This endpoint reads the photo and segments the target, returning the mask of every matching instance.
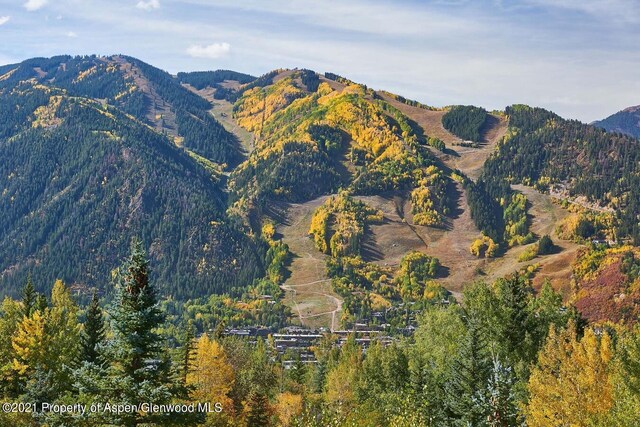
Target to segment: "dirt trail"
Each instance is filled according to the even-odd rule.
[[[272,216],[276,216],[275,220],[282,223],[276,228],[284,242],[288,244],[293,255],[293,259],[290,267],[291,274],[282,286],[286,293],[285,301],[293,310],[301,324],[313,328],[324,327],[333,330],[339,329],[340,314],[342,309],[342,299],[332,290],[331,281],[326,275],[326,262],[327,256],[317,250],[313,241],[308,234],[312,216],[315,209],[324,203],[329,196],[324,196],[302,204],[290,204],[282,206],[280,213]]]

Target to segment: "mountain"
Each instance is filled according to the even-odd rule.
[[[534,186],[545,191],[556,191],[571,197],[584,197],[589,208],[596,210],[609,210],[615,213],[618,237],[632,237],[636,242],[640,242],[640,225],[637,220],[640,209],[640,140],[618,133],[608,133],[596,126],[584,124],[574,120],[566,120],[544,109],[518,105],[506,108],[506,113],[509,118],[510,132],[494,154],[485,162],[483,177],[490,182],[517,183]]]
[[[243,287],[262,274],[262,256],[254,241],[231,224],[226,212],[223,169],[242,160],[242,154],[237,139],[209,114],[209,102],[186,89],[172,76],[133,58],[121,57],[61,57],[33,60],[0,68],[0,287],[5,294],[16,294],[30,272],[40,288],[49,288],[58,277],[80,289],[90,287],[109,288],[105,282],[126,252],[132,236],[141,236],[150,250],[156,280],[165,294],[183,298],[231,290],[235,286]]]
[[[618,132],[639,138],[640,138],[640,106],[633,106],[618,112],[600,121],[593,122],[594,125],[602,128],[610,132]]]
[[[281,295],[278,285],[297,287],[294,297],[309,305],[307,320],[337,327],[340,310],[346,323],[372,320],[372,310],[426,294],[435,299],[445,294],[441,286],[458,293],[464,284],[487,277],[494,279],[521,268],[564,286],[579,244],[589,240],[639,240],[639,140],[562,118],[547,110],[521,105],[508,106],[503,113],[470,106],[432,107],[383,91],[378,91],[332,73],[319,74],[306,69],[276,70],[259,77],[225,70],[170,74],[134,58],[119,55],[39,58],[0,68],[0,285],[6,294],[16,294],[30,272],[42,290],[59,277],[79,289],[108,287],[105,281],[134,236],[141,236],[150,250],[154,272],[164,294],[184,299],[224,293],[243,299],[243,295]],[[561,249],[544,257],[539,272],[523,262],[535,256],[536,239],[550,233]],[[406,264],[424,262],[429,287],[407,274]],[[327,289],[300,287],[323,282]]]
[[[109,57],[86,56],[82,57],[61,56],[50,58],[38,58],[27,60],[20,64],[10,65],[0,68],[1,78],[1,87],[6,88],[23,81],[33,80],[42,85],[64,89],[69,95],[99,100],[115,107],[148,124],[161,133],[165,133],[178,144],[207,159],[219,163],[236,164],[241,161],[241,149],[235,136],[225,131],[222,125],[207,113],[211,107],[209,102],[182,86],[176,78],[161,70],[134,58],[117,55]]]
[[[239,124],[256,135],[256,148],[247,160],[232,173],[230,181],[231,200],[237,203],[260,204],[267,200],[306,201],[342,188],[356,195],[371,195],[391,191],[400,192],[423,191],[422,201],[414,203],[414,214],[431,214],[439,223],[449,207],[446,195],[447,179],[434,173],[439,169],[435,158],[428,148],[426,135],[417,132],[406,116],[367,87],[328,73],[324,77],[308,70],[289,70],[278,74],[276,78],[262,83],[242,92],[234,107],[234,115]],[[432,187],[433,191],[425,191],[428,187]]]

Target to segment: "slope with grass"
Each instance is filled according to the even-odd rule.
[[[282,286],[286,293],[285,301],[292,309],[293,314],[301,325],[315,328],[324,326],[333,330],[337,330],[342,301],[331,288],[331,281],[326,274],[326,260],[327,256],[318,251],[308,233],[314,211],[326,201],[328,197],[324,196],[301,204],[275,203],[270,206],[267,213],[271,220],[278,222],[277,232],[282,238],[283,242],[287,244],[292,255],[292,261],[289,267],[290,273]]]

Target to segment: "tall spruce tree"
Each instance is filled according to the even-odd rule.
[[[104,361],[99,346],[105,342],[105,329],[104,318],[97,294],[94,290],[91,302],[87,310],[86,319],[84,326],[84,330],[81,338],[82,352],[81,356],[83,361],[95,364],[100,364]]]
[[[49,306],[49,304],[46,296],[43,294],[38,293],[36,297],[36,301],[34,307],[33,306],[32,312],[36,310],[41,312],[42,313],[46,312],[45,311]]]
[[[187,382],[187,377],[191,368],[193,360],[194,345],[195,337],[195,333],[193,324],[190,320],[187,326],[185,335],[184,344],[181,350],[182,364],[181,373],[181,377],[184,384],[188,383]]]
[[[451,368],[450,380],[445,384],[445,404],[450,421],[450,425],[461,426],[480,426],[486,423],[489,413],[488,408],[480,402],[486,401],[487,385],[491,372],[490,362],[478,320],[473,317],[466,317],[467,333],[461,345],[460,350]]]
[[[137,405],[147,402],[158,404],[167,404],[188,396],[182,394],[183,388],[176,384],[176,378],[172,372],[170,360],[164,356],[163,339],[156,330],[164,323],[164,313],[159,309],[155,290],[149,280],[149,264],[141,242],[134,240],[130,257],[119,270],[114,302],[109,313],[112,320],[113,339],[109,343],[107,351],[109,366],[109,384],[107,391],[112,402]],[[131,413],[114,414],[111,423],[128,427],[143,424],[190,424],[195,422],[194,416],[171,413]]]
[[[511,276],[497,281],[495,287],[499,305],[499,323],[495,326],[499,331],[499,344],[503,353],[503,358],[508,358],[513,366],[523,360],[527,366],[534,361],[531,353],[535,354],[535,351],[531,351],[532,343],[531,333],[534,326],[533,321],[530,317],[529,302],[532,295],[532,289],[527,279],[518,273]]]
[[[519,413],[518,400],[515,389],[517,383],[517,379],[512,368],[502,363],[495,355],[492,362],[491,374],[487,386],[487,394],[480,396],[478,403],[485,407],[489,408],[489,412],[487,425],[490,427],[514,427],[523,425],[523,420]]]
[[[26,284],[23,291],[23,313],[25,317],[30,317],[36,303],[37,294],[34,287],[32,279],[31,273],[29,273]]]

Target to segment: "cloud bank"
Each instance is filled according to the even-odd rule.
[[[226,56],[230,52],[231,46],[229,43],[224,42],[220,43],[216,43],[204,46],[202,45],[192,45],[187,49],[187,53],[191,56],[195,58],[204,58],[215,59],[220,58]]]
[[[136,4],[137,9],[147,10],[151,10],[160,8],[160,4],[159,0],[150,0],[146,1],[142,0]]]
[[[35,11],[40,9],[44,7],[48,2],[48,0],[29,0],[24,4],[24,8],[28,11]]]

